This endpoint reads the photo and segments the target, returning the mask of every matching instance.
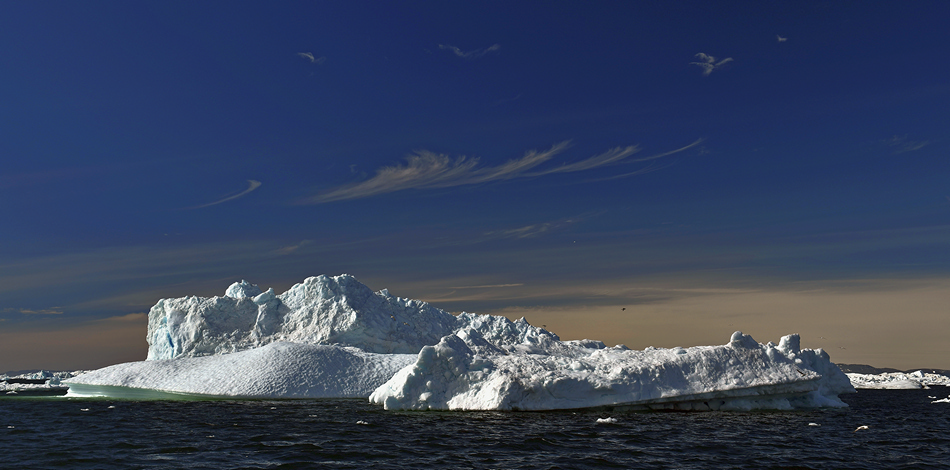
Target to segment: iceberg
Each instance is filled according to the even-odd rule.
[[[942,374],[931,372],[925,372],[920,370],[913,372],[888,372],[876,374],[846,373],[855,389],[926,389],[932,386],[950,386],[950,377]]]
[[[545,410],[616,406],[691,410],[780,409],[846,406],[837,395],[854,392],[850,382],[823,350],[801,349],[798,335],[784,336],[778,344],[762,344],[737,331],[725,345],[635,351],[622,346],[609,348],[598,340],[562,341],[556,334],[530,324],[523,318],[514,322],[504,317],[466,313],[455,315],[421,301],[394,297],[385,289],[375,292],[349,275],[310,277],[279,295],[244,281],[233,283],[221,297],[188,297],[159,300],[149,311],[147,339],[149,348],[146,360],[111,366],[68,379],[69,396],[183,394],[201,396],[289,398],[364,398],[391,410]]]
[[[445,337],[438,345],[424,347],[413,365],[403,369],[370,395],[370,401],[390,409],[425,410],[544,410],[620,406],[651,409],[714,410],[784,409],[846,406],[837,395],[854,391],[847,377],[833,364],[825,351],[800,349],[798,335],[785,336],[778,345],[762,345],[740,332],[734,333],[727,345],[635,351],[623,347],[607,348],[575,343],[562,342],[543,348],[498,348],[481,338],[477,332],[469,330]]]

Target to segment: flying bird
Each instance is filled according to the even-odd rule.
[[[776,35],[777,37],[777,41],[780,42],[786,42],[787,40],[787,38],[785,37],[779,36],[781,35]]]
[[[698,53],[694,56],[703,62],[690,62],[690,64],[699,66],[703,68],[703,75],[706,76],[710,75],[712,71],[733,60],[731,57],[722,60],[716,63],[716,57],[703,53]]]
[[[856,432],[860,430],[865,430],[869,429],[869,426],[865,425],[860,425],[862,426],[858,426],[853,432]]]

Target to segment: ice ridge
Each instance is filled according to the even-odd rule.
[[[196,296],[159,300],[149,311],[147,338],[149,345],[147,360],[169,359],[233,353],[259,347],[277,341],[311,344],[333,344],[356,347],[372,353],[418,353],[423,346],[436,344],[445,336],[463,328],[472,328],[489,341],[501,347],[520,345],[540,347],[559,340],[558,336],[522,321],[513,322],[503,317],[463,313],[457,316],[421,301],[392,296],[385,289],[375,293],[352,276],[344,274],[332,277],[323,275],[309,278],[277,296],[272,289],[264,291],[246,281],[236,282],[228,287],[225,296],[206,298]]]

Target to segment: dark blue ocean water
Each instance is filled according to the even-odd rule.
[[[0,468],[87,469],[139,468],[238,469],[368,468],[383,469],[452,468],[649,468],[694,469],[725,468],[841,469],[950,468],[950,403],[931,403],[930,395],[945,399],[950,389],[940,387],[931,390],[865,391],[843,397],[850,408],[794,412],[652,412],[607,410],[562,412],[387,412],[362,400],[143,401],[51,398],[0,398]],[[614,417],[616,424],[597,424],[597,418]],[[870,429],[854,432],[862,424]]]

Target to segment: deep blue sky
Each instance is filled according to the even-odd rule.
[[[161,297],[222,294],[230,283],[243,278],[280,292],[310,275],[351,273],[368,285],[448,309],[522,316],[567,338],[587,337],[641,347],[723,343],[738,328],[764,342],[798,331],[805,347],[824,347],[837,362],[862,362],[881,366],[950,368],[950,272],[950,69],[947,58],[949,4],[939,2],[367,2],[5,2],[0,10],[0,328],[0,370],[85,368],[144,358],[144,312]]]

